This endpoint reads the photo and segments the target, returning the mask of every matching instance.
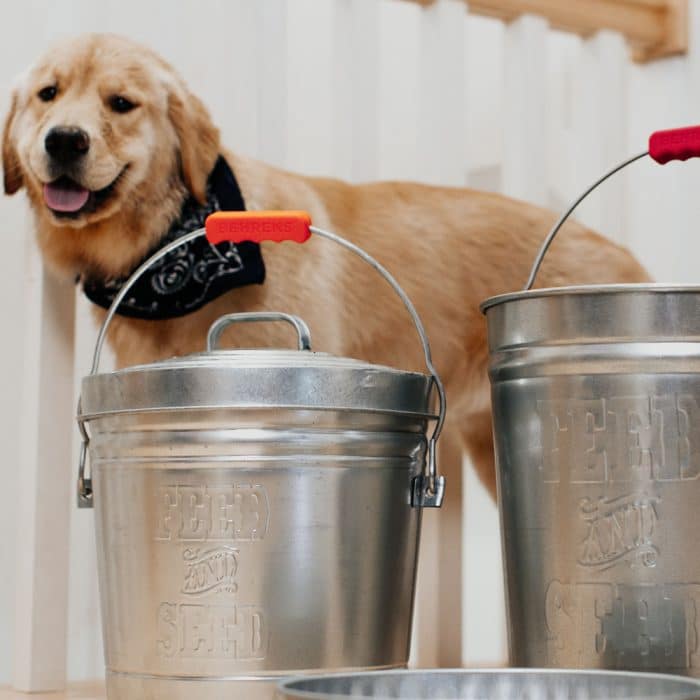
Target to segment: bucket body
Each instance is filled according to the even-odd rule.
[[[700,522],[700,288],[621,286],[538,290],[495,298],[483,304],[488,324],[493,416],[506,579],[511,663],[515,666],[641,670],[700,676],[700,558],[696,551]]]
[[[402,667],[407,663],[421,510],[411,506],[411,483],[424,467],[430,387],[429,377],[301,352],[218,352],[84,379],[82,406],[89,432],[109,700],[132,698],[270,698],[279,678],[311,671]]]
[[[584,698],[588,700],[609,700],[614,697],[629,700],[698,700],[700,696],[700,682],[683,678],[656,675],[600,671],[568,671],[511,669],[505,670],[461,670],[383,672],[366,674],[350,674],[291,680],[279,685],[277,700],[363,700],[395,698],[402,700],[520,700],[524,698],[542,700],[563,700],[571,698]]]

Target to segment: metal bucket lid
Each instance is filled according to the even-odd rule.
[[[108,414],[181,409],[252,408],[291,408],[365,411],[414,415],[425,418],[437,418],[431,407],[432,380],[430,376],[308,350],[215,350],[168,360],[85,377],[82,384],[82,417],[87,420]]]

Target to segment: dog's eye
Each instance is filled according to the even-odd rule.
[[[111,109],[115,112],[120,113],[126,113],[131,111],[138,106],[126,98],[119,95],[115,95],[109,98],[109,105]]]
[[[56,97],[57,93],[57,87],[55,85],[42,88],[37,94],[40,99],[45,102],[50,102]]]

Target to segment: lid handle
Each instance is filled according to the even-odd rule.
[[[648,155],[659,164],[663,164],[676,160],[684,161],[695,157],[700,157],[700,125],[681,128],[657,131],[651,134],[648,143],[648,149],[622,162],[603,175],[585,190],[570,206],[559,219],[548,233],[537,254],[524,290],[529,290],[533,287],[536,277],[545,255],[559,230],[578,206],[589,194],[610,177],[628,165]]]
[[[436,459],[438,438],[444,425],[446,409],[446,398],[443,384],[433,363],[429,341],[420,317],[408,296],[387,269],[360,247],[331,232],[312,226],[308,213],[296,211],[271,212],[244,211],[240,212],[216,212],[207,218],[204,229],[199,229],[179,238],[153,254],[133,272],[112,301],[98,334],[90,374],[95,374],[98,368],[102,349],[109,326],[117,310],[132,286],[149,267],[181,245],[205,235],[213,245],[227,240],[236,243],[250,240],[257,241],[291,241],[303,243],[313,234],[331,240],[355,254],[377,271],[389,284],[401,300],[409,313],[420,338],[426,365],[438,392],[439,404],[439,416],[428,444],[428,453],[424,472],[414,478],[412,486],[411,503],[414,507],[440,507],[444,496],[445,477],[438,474]],[[92,507],[91,479],[85,473],[87,447],[89,440],[81,413],[79,401],[77,418],[81,429],[83,444],[79,466],[78,497],[79,507]],[[303,333],[297,328],[301,345]],[[214,344],[219,341],[216,335]],[[291,317],[277,320],[289,320]]]
[[[218,349],[218,345],[221,335],[228,326],[236,323],[257,322],[275,322],[279,321],[289,323],[295,328],[298,338],[298,350],[311,351],[311,343],[310,330],[304,320],[297,316],[278,312],[246,312],[225,315],[216,320],[209,329],[207,337],[207,351],[210,352]]]

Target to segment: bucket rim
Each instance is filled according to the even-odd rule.
[[[577,285],[534,289],[500,294],[488,298],[481,303],[479,307],[482,314],[496,306],[513,301],[555,296],[603,294],[646,293],[658,294],[663,293],[691,293],[700,294],[700,285],[671,284],[663,283],[622,283],[618,284],[586,285]]]
[[[462,675],[487,676],[493,674],[503,674],[513,677],[536,674],[551,678],[572,674],[591,677],[641,679],[661,681],[678,687],[669,688],[669,692],[679,692],[686,693],[697,687],[700,692],[700,680],[691,677],[665,673],[602,669],[548,668],[477,668],[473,669],[457,668],[427,669],[398,669],[375,671],[338,672],[325,674],[315,674],[308,676],[293,676],[278,682],[277,691],[285,697],[292,697],[305,700],[351,700],[351,695],[299,688],[298,684],[309,682],[342,679],[379,678],[391,675],[400,675],[406,677],[430,674],[447,675],[455,674]]]
[[[343,361],[328,359],[322,362],[299,359],[295,367],[290,361],[272,361],[279,353],[269,356],[265,362],[244,352],[242,361],[236,362],[229,352],[205,355],[128,368],[100,374],[91,374],[83,378],[81,388],[81,403],[78,413],[81,420],[111,414],[192,410],[233,409],[321,410],[370,412],[383,414],[420,415],[429,420],[440,414],[434,409],[434,381],[431,375],[366,364],[360,361]],[[303,351],[291,351],[301,356]]]

